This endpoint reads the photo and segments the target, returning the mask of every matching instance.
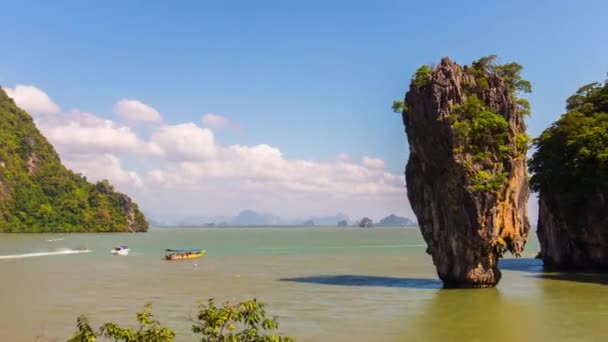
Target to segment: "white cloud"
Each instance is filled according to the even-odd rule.
[[[46,114],[57,114],[60,110],[58,105],[54,103],[46,93],[36,87],[29,85],[19,85],[14,88],[3,88],[9,97],[13,98],[13,99],[17,105],[28,112],[33,115]]]
[[[345,153],[342,153],[338,155],[336,159],[339,161],[346,162],[350,162],[351,160],[351,158],[349,154]]]
[[[133,123],[142,122],[161,122],[162,118],[160,114],[157,110],[146,104],[137,100],[131,99],[122,99],[114,105],[114,109],[117,114],[123,119]]]
[[[94,182],[105,179],[108,180],[119,189],[141,188],[145,185],[138,173],[124,169],[120,160],[117,156],[110,154],[102,154],[98,155],[74,155],[64,160],[65,164],[74,171],[85,175],[89,181]]]
[[[302,160],[286,159],[278,148],[263,144],[252,146],[233,145],[225,147],[213,145],[213,155],[203,151],[195,155],[185,155],[178,152],[173,154],[174,158],[179,156],[170,167],[162,170],[162,178],[158,172],[157,179],[164,187],[178,187],[218,180],[230,180],[235,184],[239,184],[244,191],[262,191],[266,193],[297,192],[338,196],[405,196],[405,186],[403,177],[391,174],[379,168],[381,160],[372,158],[374,167],[339,161],[322,163]],[[172,181],[165,181],[169,176]]]
[[[140,140],[131,128],[119,125],[112,121],[100,118],[90,113],[73,110],[72,112],[38,120],[37,124],[43,133],[60,152],[68,154],[88,154],[109,153],[113,154],[126,153],[144,156],[160,156],[163,152],[157,145]]]
[[[169,173],[159,169],[155,169],[148,172],[146,176],[146,182],[154,186],[158,186],[165,189],[172,189],[180,187],[185,188],[192,190],[197,190],[196,184],[190,180],[179,175],[180,174]]]
[[[121,191],[140,196],[133,196],[144,208],[161,211],[190,210],[188,215],[198,215],[202,209],[208,214],[217,214],[220,209],[231,212],[247,208],[270,211],[279,214],[324,214],[317,212],[310,212],[313,208],[336,212],[372,208],[377,212],[386,207],[388,213],[408,210],[403,176],[386,172],[384,160],[366,156],[356,163],[347,154],[338,155],[334,161],[322,162],[287,158],[278,147],[266,144],[250,145],[222,145],[217,143],[212,130],[190,123],[153,125],[136,130],[88,112],[73,111],[37,118],[36,123],[43,133],[54,145],[67,166],[85,175],[91,180],[109,179]],[[152,109],[159,116],[149,115],[121,116],[141,121],[160,120],[160,114]],[[223,121],[214,119],[216,126]]]
[[[384,169],[385,168],[385,164],[383,160],[382,159],[367,157],[369,156],[364,156],[361,161],[363,165],[372,168]]]
[[[204,160],[213,158],[216,152],[216,147],[213,134],[209,129],[201,128],[192,123],[185,123],[176,125],[166,125],[158,128],[151,136],[151,141],[155,146],[159,146],[164,152],[168,159],[172,161],[177,160],[187,161],[196,160]]]
[[[208,114],[204,114],[201,120],[204,125],[206,126],[213,127],[217,127],[222,128],[227,127],[232,124],[231,123],[229,119],[221,115],[210,113],[206,113]]]

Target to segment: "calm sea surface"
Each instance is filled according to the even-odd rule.
[[[539,251],[535,237],[531,237],[524,259],[502,259],[503,278],[497,288],[484,290],[441,290],[430,257],[426,255],[424,243],[417,229],[377,228],[366,230],[350,228],[270,228],[236,229],[154,229],[146,234],[90,234],[0,235],[0,341],[32,341],[40,335],[39,341],[64,341],[74,329],[76,316],[86,313],[96,327],[108,320],[125,323],[134,321],[134,314],[148,301],[153,303],[154,311],[160,320],[178,333],[178,341],[193,341],[188,320],[196,313],[196,301],[213,297],[219,300],[241,301],[255,297],[268,303],[270,313],[279,317],[281,331],[304,341],[608,341],[608,278],[599,276],[543,273],[539,262],[531,258]],[[202,259],[170,262],[161,259],[163,248],[203,247],[208,251]],[[110,249],[117,244],[128,244],[133,254],[123,257],[110,255]],[[67,254],[76,249],[91,249],[89,253]],[[66,254],[46,255],[64,250]]]

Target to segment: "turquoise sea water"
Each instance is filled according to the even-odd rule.
[[[177,229],[155,229],[145,234],[72,234],[18,235],[0,234],[0,341],[31,341],[40,336],[39,341],[65,340],[74,329],[76,317],[84,312],[97,326],[105,321],[132,322],[134,314],[148,301],[153,303],[154,311],[162,322],[178,332],[178,341],[193,341],[189,320],[196,312],[196,301],[210,298],[237,301],[255,297],[268,303],[270,313],[279,317],[281,330],[301,341],[511,341],[515,339],[522,341],[604,341],[608,335],[608,278],[596,275],[544,273],[539,261],[532,258],[539,249],[535,237],[531,237],[523,259],[502,259],[503,278],[497,288],[480,290],[442,290],[418,229],[400,228],[263,228]],[[191,248],[203,247],[208,251],[204,258],[188,261],[168,262],[161,259],[164,248]],[[132,249],[132,254],[124,257],[110,255],[110,248],[125,243]],[[81,249],[92,250],[81,254],[59,254]]]

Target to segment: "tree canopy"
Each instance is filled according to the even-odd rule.
[[[542,133],[533,143],[537,149],[529,163],[530,172],[535,173],[531,179],[532,189],[537,191],[552,190],[561,193],[567,204],[574,204],[582,200],[591,192],[607,193],[608,188],[608,82],[600,83],[591,83],[579,88],[576,93],[567,99],[566,104],[567,112]]]
[[[480,76],[494,74],[502,78],[509,86],[513,92],[517,91],[526,93],[530,93],[532,89],[530,82],[521,78],[521,71],[524,67],[519,64],[514,62],[503,64],[497,64],[498,56],[494,54],[483,57],[472,63],[472,68],[478,72]]]

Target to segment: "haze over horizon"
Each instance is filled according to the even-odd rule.
[[[545,1],[490,4],[480,1],[428,3],[382,2],[350,2],[343,5],[312,1],[304,4],[273,2],[271,7],[242,1],[237,5],[184,2],[179,4],[103,2],[98,4],[70,2],[70,13],[55,4],[39,1],[35,6],[14,2],[3,5],[1,40],[20,42],[7,47],[0,65],[0,84],[18,105],[34,116],[37,126],[56,148],[67,166],[93,180],[107,179],[138,202],[148,216],[155,219],[232,215],[247,209],[290,217],[330,215],[342,212],[354,219],[366,216],[380,218],[392,213],[414,219],[406,196],[403,172],[409,151],[400,117],[390,111],[392,101],[403,97],[411,75],[420,64],[436,63],[445,55],[464,65],[487,54],[498,54],[502,61],[516,61],[524,66],[523,75],[533,84],[532,115],[528,120],[530,135],[536,136],[563,112],[565,99],[581,85],[600,80],[608,69],[605,62],[608,48],[586,32],[602,31],[608,4],[601,1]],[[530,212],[532,225],[536,220],[535,195]],[[565,42],[585,49],[564,49]]]

